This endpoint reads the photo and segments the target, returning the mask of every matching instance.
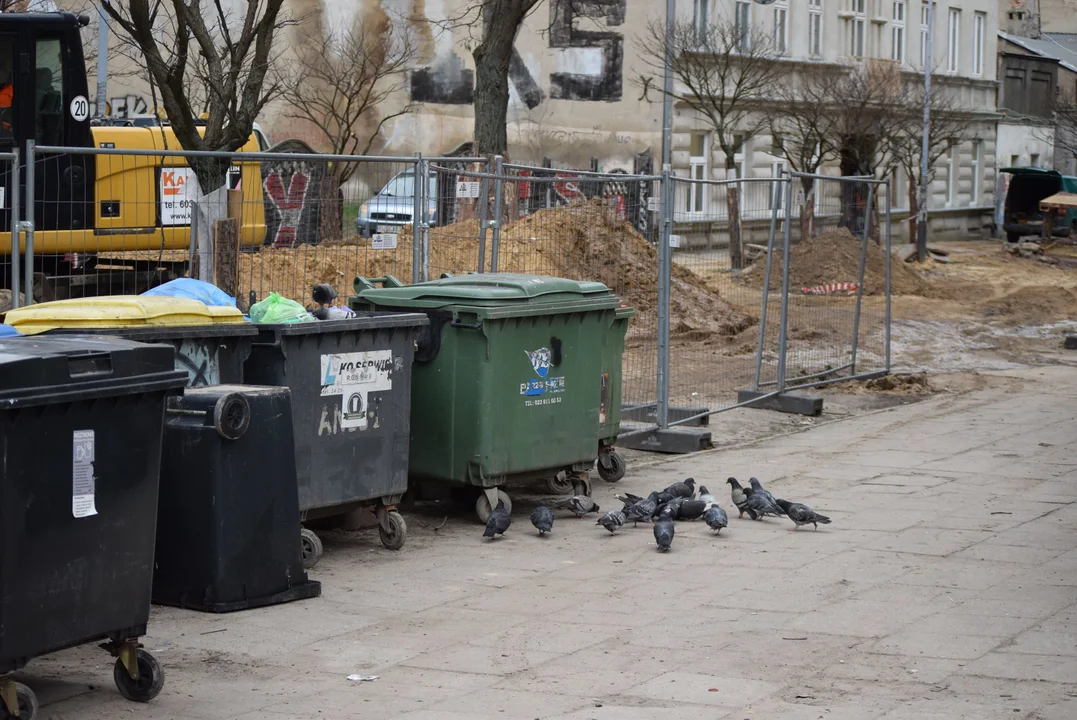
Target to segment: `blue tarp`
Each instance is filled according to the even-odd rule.
[[[206,306],[231,307],[236,307],[236,300],[212,284],[192,278],[178,278],[151,289],[142,294],[146,296],[175,297],[190,299],[203,302]]]

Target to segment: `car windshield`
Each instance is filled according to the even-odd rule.
[[[382,196],[403,197],[414,197],[414,173],[403,173],[393,178],[378,194]],[[431,198],[435,197],[436,193],[436,181],[435,176],[431,175],[429,179],[429,187],[427,196]]]

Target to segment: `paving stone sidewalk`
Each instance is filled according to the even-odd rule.
[[[595,484],[599,505],[612,506],[614,491],[644,492],[690,475],[710,487],[731,513],[730,528],[715,538],[701,522],[678,523],[672,553],[658,554],[646,525],[610,536],[590,519],[559,514],[552,536],[540,539],[528,523],[529,500],[521,497],[508,535],[487,543],[470,517],[443,517],[412,512],[408,545],[399,554],[383,550],[374,533],[329,535],[326,556],[312,574],[325,588],[321,599],[222,617],[155,607],[146,645],[166,667],[166,689],[145,707],[122,701],[111,682],[111,661],[97,649],[80,649],[33,661],[22,675],[44,702],[41,718],[392,718],[402,720],[572,719],[901,720],[1074,719],[1077,710],[1077,368],[1054,367],[1011,372],[1026,381],[1020,392],[1009,388],[935,398],[731,450],[685,457],[631,470],[619,485]],[[793,532],[789,522],[736,520],[724,481],[729,476],[761,478],[777,496],[802,501],[833,517],[833,525]],[[348,682],[352,673],[380,676],[376,682]]]

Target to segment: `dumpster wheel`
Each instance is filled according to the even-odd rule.
[[[237,440],[245,433],[249,426],[251,414],[248,399],[239,393],[231,393],[220,398],[214,408],[214,418],[215,428],[220,436],[228,440]]]
[[[322,556],[323,552],[323,546],[321,541],[317,534],[308,528],[301,528],[302,565],[304,569],[311,569],[316,565]]]
[[[122,696],[131,701],[144,703],[148,702],[157,696],[163,687],[164,681],[164,670],[154,656],[142,649],[137,649],[136,659],[138,671],[138,679],[132,678],[122,656],[118,658],[114,666],[114,681]]]
[[[24,684],[8,680],[0,679],[0,718],[7,720],[11,718],[19,718],[19,720],[34,720],[38,712],[38,701],[34,692]],[[9,703],[13,703],[17,707],[12,707]]]
[[[400,513],[394,509],[385,513],[385,523],[384,525],[379,522],[379,535],[384,547],[390,550],[399,550],[404,546],[407,534],[407,527],[404,519]]]
[[[488,521],[492,509],[490,505],[490,501],[485,491],[481,491],[477,499],[475,505],[476,512],[480,521],[484,524]],[[511,516],[512,508],[512,501],[508,494],[502,490],[498,488],[496,492],[497,499],[504,502],[507,511]]]
[[[552,494],[571,494],[573,487],[571,483],[567,477],[561,473],[559,473],[546,479],[546,489]]]
[[[614,451],[609,451],[608,453],[604,453],[605,457],[600,456],[597,463],[597,469],[600,476],[604,481],[611,483],[617,482],[624,477],[626,470],[626,462],[623,457]],[[604,458],[608,463],[608,468],[603,462]]]

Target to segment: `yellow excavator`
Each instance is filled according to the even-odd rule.
[[[161,263],[146,252],[131,256],[130,251],[188,250],[191,240],[190,193],[186,186],[195,176],[182,157],[57,153],[35,153],[32,208],[27,206],[26,167],[14,176],[9,162],[0,163],[0,287],[10,287],[12,197],[17,182],[20,220],[34,220],[35,295],[48,299],[110,293],[121,287],[123,292],[138,292],[183,273],[183,262]],[[0,13],[0,152],[20,151],[24,165],[27,140],[42,146],[160,150],[182,149],[167,123],[146,127],[95,125],[91,120],[87,78],[80,31],[87,21],[69,12],[47,13]],[[241,191],[240,245],[248,247],[262,245],[266,228],[260,163],[233,162],[228,185]],[[122,262],[108,261],[109,271],[102,272],[101,253],[124,254]],[[239,152],[255,152],[261,148],[254,134]]]

